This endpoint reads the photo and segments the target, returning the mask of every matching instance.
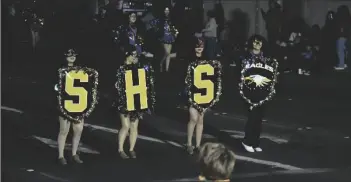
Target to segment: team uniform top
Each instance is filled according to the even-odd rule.
[[[124,46],[128,44],[135,46],[138,54],[139,56],[144,50],[144,40],[140,28],[139,30],[136,26],[126,25],[120,25],[122,26],[118,26],[115,30],[112,31],[113,33],[114,42],[119,46]]]
[[[163,31],[163,35],[159,27],[159,23],[163,20],[159,19],[155,19],[150,21],[150,26],[155,29],[156,32],[158,37],[158,40],[165,44],[170,44],[174,43],[176,39],[176,35],[178,34],[178,30],[175,27],[170,20],[170,19],[166,18],[168,19],[164,19]]]

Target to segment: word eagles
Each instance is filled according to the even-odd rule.
[[[245,65],[244,69],[257,68],[265,69],[271,72],[274,72],[274,68],[271,66],[266,64],[258,63],[254,64],[256,63],[251,63],[253,64],[245,64]]]

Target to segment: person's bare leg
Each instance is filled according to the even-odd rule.
[[[139,121],[138,119],[132,122],[130,122],[130,133],[129,135],[130,147],[129,151],[132,158],[136,158],[136,154],[134,150],[136,143],[138,135],[138,125]]]
[[[195,134],[196,140],[196,145],[195,147],[199,149],[199,146],[200,148],[203,132],[203,127],[204,113],[202,114],[198,113],[198,117],[199,115],[198,120],[196,126],[196,136]]]
[[[67,163],[64,157],[64,152],[66,140],[70,127],[70,122],[61,116],[58,117],[60,126],[57,142],[58,142],[58,158],[62,161],[59,161],[63,164],[65,164]]]
[[[167,50],[167,44],[163,44],[164,51],[164,55],[161,60],[160,65],[160,72],[163,72],[163,67],[168,56],[169,56]]]
[[[76,155],[77,153],[77,152],[79,145],[81,137],[82,132],[84,127],[84,121],[79,122],[81,123],[73,123],[72,126],[73,130],[72,147],[72,156]]]
[[[36,50],[37,45],[40,40],[40,36],[39,32],[35,32],[35,50],[33,51],[37,51]]]
[[[83,163],[82,159],[81,161],[80,159],[78,154],[77,156],[77,152],[79,145],[80,141],[82,132],[84,127],[84,122],[83,120],[79,123],[72,123],[73,132],[72,145],[72,156],[74,161],[78,163]]]
[[[32,46],[32,50],[34,51],[35,50],[36,42],[36,35],[35,31],[31,30]]]
[[[167,44],[165,45],[167,57],[166,58],[166,72],[170,71],[169,70],[170,63],[171,57],[172,44]]]
[[[130,128],[130,123],[129,116],[125,116],[122,114],[120,114],[120,117],[122,126],[118,134],[118,151],[120,154],[122,158],[130,158],[125,154],[124,149],[124,143],[126,139],[128,132]]]
[[[187,149],[190,155],[191,154],[193,153],[192,142],[193,135],[195,127],[197,123],[198,117],[197,110],[192,107],[189,107],[189,111],[190,119],[187,126]]]

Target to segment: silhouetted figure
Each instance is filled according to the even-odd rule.
[[[231,46],[231,51],[230,49],[231,54],[230,58],[234,60],[231,63],[231,65],[234,66],[240,61],[240,57],[245,50],[244,51],[246,41],[248,37],[249,27],[249,21],[247,13],[243,12],[241,9],[235,9],[232,13],[231,21],[229,23],[228,21],[229,33],[228,37],[229,41],[228,46]]]
[[[268,41],[270,45],[274,45],[279,38],[279,35],[281,31],[282,26],[284,19],[284,15],[282,10],[281,1],[274,0],[270,0],[269,4],[269,8],[270,8],[266,13],[262,8],[261,11],[262,16],[266,23],[266,27],[268,39]]]
[[[322,37],[321,50],[321,54],[322,60],[321,58],[322,64],[324,69],[330,69],[336,62],[336,29],[335,12],[331,11],[329,11],[326,16],[326,19],[325,24],[322,30]]]
[[[232,19],[230,23],[229,24],[230,31],[229,35],[229,39],[233,42],[242,46],[244,45],[248,37],[249,27],[249,21],[247,13],[244,12],[240,9],[235,9],[232,13]]]
[[[335,70],[343,70],[348,67],[345,63],[345,62],[347,58],[348,51],[346,45],[347,42],[350,36],[351,26],[351,17],[350,12],[348,6],[344,5],[338,7],[338,10],[336,14],[336,33],[337,41],[336,46],[337,52],[338,62],[335,68]]]
[[[221,0],[217,0],[217,1],[214,8],[215,17],[217,25],[217,36],[218,40],[217,49],[217,54],[222,54],[222,48],[220,42],[220,36],[222,32],[224,29],[225,21],[223,5],[222,6]]]
[[[320,55],[320,48],[322,40],[321,27],[320,29],[319,25],[315,24],[314,26],[313,24],[309,33],[309,43],[312,49],[313,55],[315,58],[315,67],[311,70],[314,71],[314,70],[320,72],[321,70],[321,63],[320,59],[322,58]]]
[[[202,31],[203,35],[205,39],[205,46],[206,44],[205,51],[205,55],[209,58],[207,59],[212,59],[210,60],[216,59],[217,40],[217,28],[218,26],[215,17],[215,12],[210,10],[207,14],[208,18],[208,20],[205,27]]]

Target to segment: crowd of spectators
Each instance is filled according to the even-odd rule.
[[[348,46],[351,34],[351,17],[349,7],[345,5],[341,5],[337,10],[337,12],[329,11],[326,16],[325,24],[322,28],[317,24],[313,24],[311,26],[301,17],[295,17],[287,18],[284,10],[281,4],[277,1],[271,0],[270,9],[266,12],[262,11],[262,15],[265,20],[268,34],[268,40],[270,44],[269,52],[274,56],[276,56],[281,63],[281,71],[285,71],[288,72],[293,71],[301,75],[309,75],[313,72],[321,72],[330,70],[334,68],[336,70],[343,70],[347,68],[346,60],[350,59],[347,55],[350,49]]]
[[[75,2],[64,6],[53,5],[42,10],[44,5],[34,4],[12,3],[3,7],[5,14],[5,36],[8,46],[4,46],[8,62],[15,62],[17,56],[16,52],[27,47],[41,57],[34,59],[42,60],[60,58],[59,54],[69,46],[76,46],[79,52],[84,52],[86,62],[90,62],[91,66],[101,66],[101,60],[110,60],[117,59],[110,31],[123,23],[126,19],[122,11],[117,10],[111,3],[99,9],[98,14],[94,15],[81,9],[89,5]],[[336,12],[331,11],[327,13],[324,27],[315,24],[310,26],[300,17],[285,19],[284,10],[278,1],[271,0],[270,9],[266,12],[262,10],[262,16],[265,20],[268,37],[268,41],[270,45],[269,52],[281,62],[283,71],[294,71],[302,75],[308,75],[313,71],[327,70],[334,67],[335,70],[343,70],[348,67],[345,61],[350,58],[347,54],[349,48],[351,19],[349,8],[341,5]],[[171,14],[172,20],[180,32],[172,51],[177,53],[177,59],[188,60],[192,52],[192,48],[186,42],[197,33],[202,32],[211,48],[207,53],[212,58],[219,56],[233,65],[237,65],[245,49],[245,38],[248,30],[240,31],[244,22],[238,20],[236,25],[230,24],[225,21],[223,7],[218,0],[214,9],[208,12],[209,20],[206,28],[201,20],[204,14],[202,8],[183,9],[188,4],[176,3],[173,8]],[[161,8],[154,7],[140,17],[140,27],[147,29],[149,21],[159,16]],[[145,37],[146,45],[156,56],[157,60],[160,51],[162,55],[162,49],[154,40],[154,36],[146,32]],[[33,15],[38,16],[43,20],[44,26],[38,26],[38,21],[33,21],[33,17],[24,16],[29,8]],[[229,31],[228,40],[221,40],[221,35]],[[42,52],[49,53],[56,58],[46,58]],[[101,59],[97,63],[96,58]],[[185,60],[184,65],[189,64]]]

